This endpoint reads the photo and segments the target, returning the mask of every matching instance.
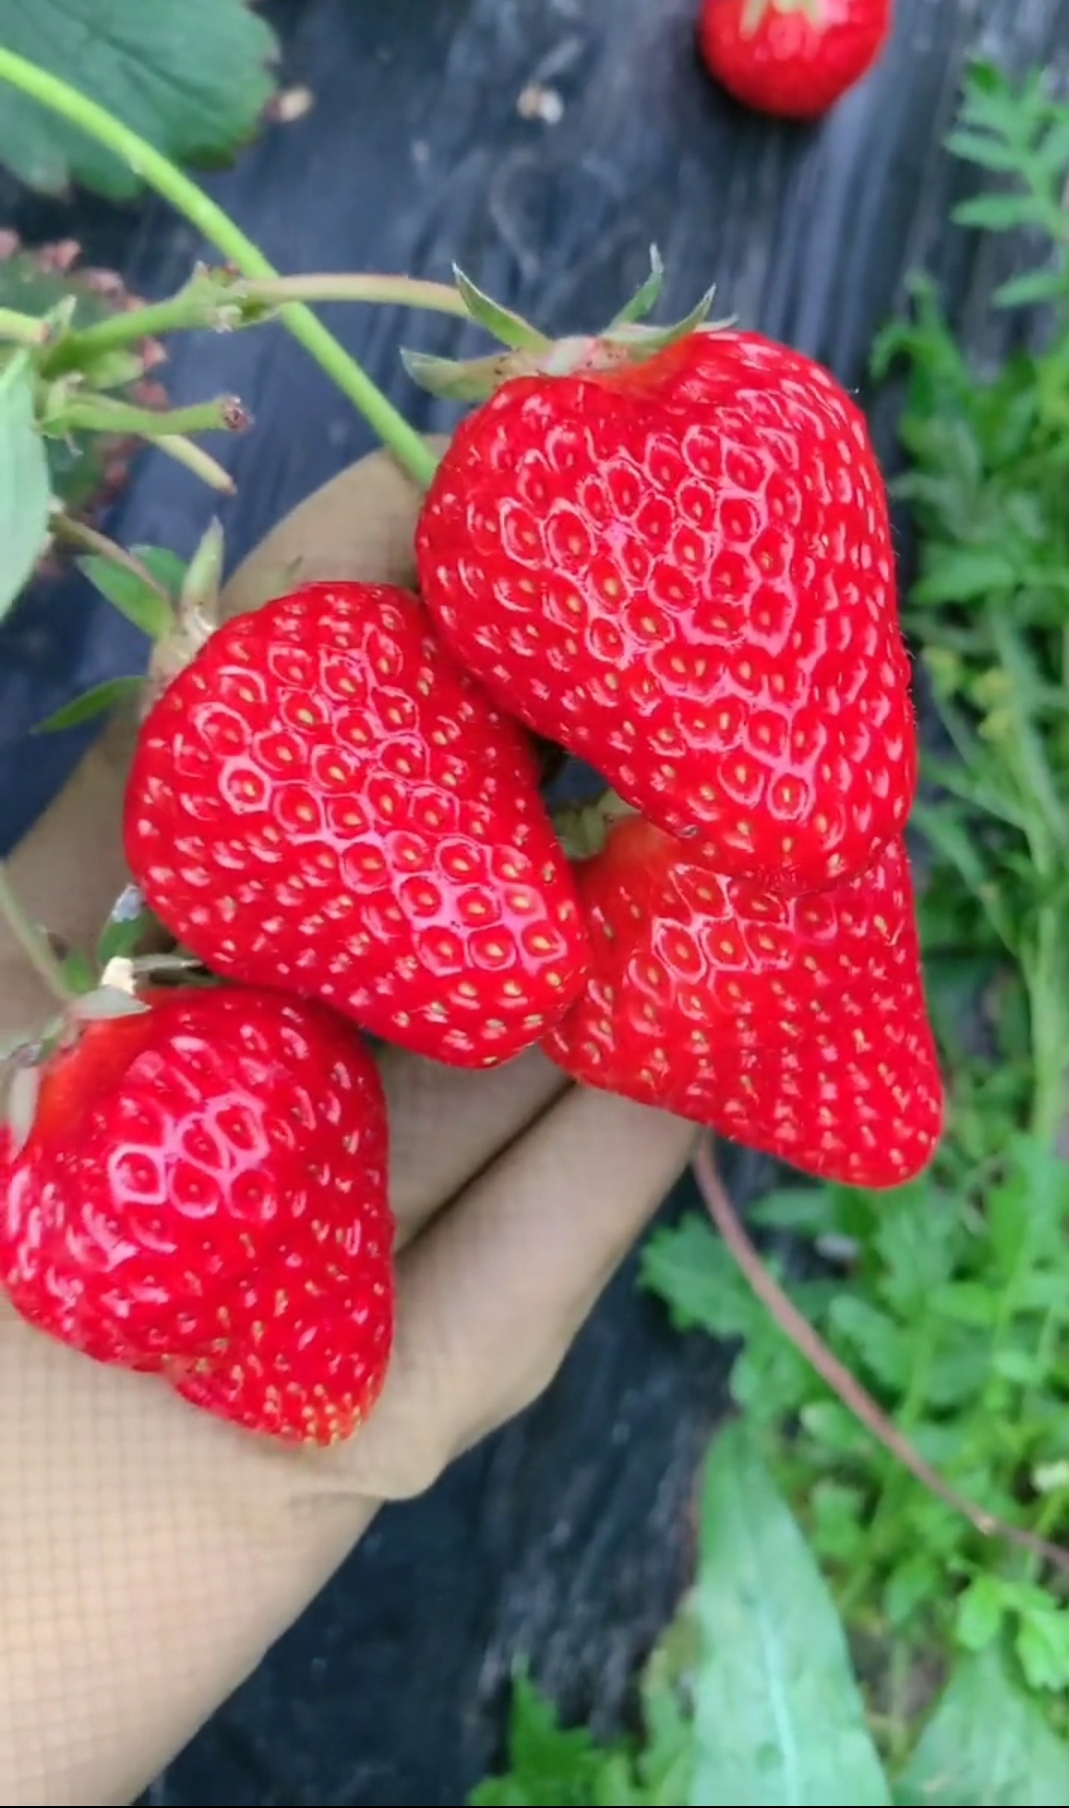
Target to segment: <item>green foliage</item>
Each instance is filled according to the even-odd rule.
[[[563,1729],[551,1705],[522,1673],[516,1678],[510,1715],[508,1771],[482,1782],[467,1799],[474,1807],[631,1808],[689,1803],[692,1808],[831,1808],[835,1804],[887,1804],[1053,1808],[1069,1800],[1069,1748],[1055,1736],[996,1640],[958,1659],[907,1760],[884,1768],[872,1739],[842,1625],[803,1535],[751,1434],[737,1424],[720,1433],[709,1456],[702,1490],[697,1585],[647,1664],[641,1691],[642,1737],[601,1744],[585,1729]]]
[[[0,573],[0,619],[8,612],[33,570],[48,536],[50,485],[46,455],[35,425],[33,378],[28,355],[21,350],[10,353],[0,372]]]
[[[1051,1138],[1064,1112],[1069,1033],[1069,512],[1065,502],[1069,447],[1069,215],[1063,201],[1069,170],[1069,107],[1051,98],[1040,75],[1016,90],[995,70],[980,64],[970,75],[953,150],[998,176],[1003,188],[974,197],[958,210],[958,222],[985,230],[1039,232],[1048,261],[1005,286],[998,299],[1006,305],[1042,298],[1056,303],[1045,349],[1017,352],[992,374],[975,373],[960,352],[930,283],[916,284],[913,318],[888,327],[875,349],[876,374],[904,365],[908,383],[900,433],[910,467],[896,487],[920,531],[920,573],[909,599],[907,624],[921,655],[953,756],[927,759],[927,795],[914,819],[935,861],[924,917],[929,968],[937,1001],[946,973],[984,981],[982,1017],[998,1060],[976,1094],[976,1066],[965,1061],[962,1153],[977,1164],[1003,1144],[1007,1121],[1028,1101],[1029,1121],[1041,1137]]]
[[[1069,1799],[1069,1748],[1051,1733],[1034,1701],[1030,1699],[994,1645],[981,1656],[961,1660],[900,1779],[897,1800],[921,1808],[1061,1808]]]
[[[958,224],[993,232],[1032,230],[1048,254],[1043,262],[1004,284],[994,298],[1002,306],[1032,305],[1069,296],[1069,220],[1064,205],[1065,174],[1069,164],[1069,109],[1052,96],[1044,71],[1035,71],[1021,84],[1014,87],[996,67],[980,62],[970,70],[957,128],[948,141],[949,150],[993,176],[1010,178],[1008,187],[984,192],[958,206],[953,217]]]
[[[864,1706],[851,1669],[844,1632],[825,1583],[800,1530],[748,1432],[734,1424],[716,1438],[706,1469],[701,1502],[701,1562],[695,1600],[703,1648],[695,1679],[695,1769],[689,1802],[719,1808],[745,1803],[795,1804],[802,1808],[881,1808],[891,1800],[886,1778],[866,1723]]]
[[[268,67],[277,53],[273,32],[242,0],[181,0],[181,4],[149,4],[141,0],[0,0],[0,45],[72,84],[177,162],[217,162],[249,138],[273,89]],[[32,187],[60,193],[73,179],[117,200],[136,194],[141,182],[135,171],[93,141],[6,85],[0,86],[0,159]]]
[[[184,572],[182,561],[167,549],[139,546],[131,549],[133,558],[141,565],[146,576],[101,554],[92,554],[80,561],[81,570],[120,613],[154,642],[165,634],[172,621],[172,605],[179,595]]]
[[[641,1689],[643,1738],[600,1744],[584,1729],[563,1730],[551,1705],[521,1671],[515,1679],[510,1716],[508,1773],[485,1780],[468,1796],[473,1808],[630,1808],[677,1806],[688,1800],[694,1763],[693,1715],[685,1695],[681,1658],[690,1656],[693,1644],[689,1621],[683,1617],[671,1627],[649,1660]]]
[[[802,1232],[828,1247],[852,1251],[841,1280],[787,1288],[832,1349],[905,1431],[921,1454],[972,1502],[1007,1521],[1055,1537],[1069,1528],[1069,1169],[1042,1144],[1022,1135],[1008,1149],[982,1200],[933,1176],[881,1197],[830,1186],[772,1195],[753,1209],[755,1224]],[[753,1295],[704,1219],[693,1216],[651,1238],[643,1253],[642,1282],[667,1300],[674,1322],[745,1342],[730,1374],[732,1396],[770,1433],[776,1471],[799,1506],[813,1550],[833,1583],[844,1610],[889,1652],[893,1643],[918,1655],[959,1645],[976,1652],[1005,1635],[1031,1688],[1055,1693],[1069,1689],[1069,1615],[1054,1576],[1036,1579],[1017,1553],[992,1544],[910,1475],[826,1388]]]
[[[0,307],[43,319],[63,319],[70,328],[81,330],[125,308],[131,299],[117,274],[111,272],[103,283],[98,272],[89,272],[56,253],[55,246],[15,250],[0,258]],[[109,474],[116,461],[116,444],[105,446],[85,433],[72,433],[45,443],[52,490],[69,512],[77,514],[98,500],[108,487]],[[108,373],[118,394],[134,399],[134,389],[142,374],[140,362],[136,359]],[[3,118],[3,89],[0,85],[0,122]],[[0,152],[2,156],[2,127],[0,123]]]

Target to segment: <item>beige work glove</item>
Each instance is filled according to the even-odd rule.
[[[384,1395],[366,1427],[335,1451],[294,1451],[235,1429],[187,1405],[160,1380],[100,1366],[24,1325],[0,1298],[0,1802],[13,1808],[128,1803],[248,1674],[345,1557],[382,1503],[424,1491],[452,1459],[525,1406],[547,1385],[600,1292],[688,1159],[694,1129],[668,1116],[572,1086],[537,1051],[489,1074],[468,1074],[390,1051],[382,1060],[391,1113],[393,1203],[399,1228],[397,1341]],[[337,577],[413,584],[411,544],[418,497],[395,465],[380,453],[345,472],[297,509],[238,570],[224,598],[229,612],[254,607],[298,581]],[[126,878],[120,843],[120,802],[133,729],[115,721],[11,861],[11,878],[30,913],[72,944],[90,948]],[[0,930],[0,1038],[44,1022],[50,1004],[4,930]]]

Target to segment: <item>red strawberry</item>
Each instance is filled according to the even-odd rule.
[[[528,741],[440,646],[417,599],[393,587],[318,583],[220,628],[156,703],[142,731],[127,790],[124,837],[130,866],[150,905],[177,938],[221,975],[321,999],[384,1038],[456,1066],[489,1067],[532,1045],[561,1014],[583,981],[588,950],[571,877],[539,796],[537,763]]]
[[[263,992],[208,988],[158,993],[141,1014],[91,1024],[45,1064],[33,1131],[17,1156],[8,1137],[0,1151],[0,1281],[25,1319],[99,1361],[160,1373],[188,1400],[254,1431],[327,1445],[347,1436],[374,1405],[384,1380],[393,1329],[392,1222],[386,1199],[387,1132],[384,1102],[375,1064],[350,1027],[322,1008]]]
[[[753,334],[702,330],[623,370],[514,378],[464,421],[441,461],[418,524],[417,550],[423,596],[458,656],[516,716],[600,769],[625,799],[670,833],[698,833],[710,866],[787,892],[816,889],[862,872],[905,822],[916,785],[916,750],[907,658],[899,629],[886,495],[863,417],[829,373],[802,355]]]
[[[585,994],[546,1041],[547,1052],[575,1078],[696,1120],[817,1176],[861,1186],[886,1187],[905,1181],[928,1164],[941,1131],[942,1091],[923,993],[908,860],[901,842],[891,843],[868,874],[831,891],[787,899],[697,867],[681,846],[635,816],[614,824],[602,852],[577,866],[580,894],[592,930],[593,966]]]
[[[886,44],[891,24],[891,0],[704,0],[698,24],[699,49],[710,72],[742,103],[770,114],[807,121],[821,116],[872,67]]]

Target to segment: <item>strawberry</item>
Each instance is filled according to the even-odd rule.
[[[441,461],[419,518],[417,552],[423,597],[459,658],[520,720],[599,768],[621,796],[669,833],[699,836],[702,857],[715,869],[791,893],[837,883],[864,870],[905,823],[916,784],[916,742],[907,657],[898,624],[893,557],[885,490],[862,415],[829,373],[806,357],[752,333],[703,329],[657,351],[644,363],[510,378],[463,422]]]
[[[704,0],[698,22],[699,51],[710,72],[743,104],[774,115],[806,122],[821,116],[872,67],[886,44],[891,28],[891,0]]]
[[[127,789],[124,831],[129,864],[150,906],[175,936],[220,975],[321,999],[389,1041],[456,1065],[487,1068],[531,1045],[558,1019],[582,983],[588,950],[570,873],[539,796],[537,760],[528,741],[440,645],[418,600],[393,586],[313,584],[219,628],[154,706],[142,730]]]
[[[896,1185],[916,1174],[932,1158],[941,1129],[942,1091],[924,1000],[908,860],[901,841],[892,842],[865,876],[830,891],[789,899],[695,865],[685,848],[636,816],[612,824],[601,852],[577,865],[580,894],[592,934],[593,964],[586,992],[546,1041],[546,1050],[572,1077],[710,1125],[721,1133],[823,1178],[874,1188]]]
[[[374,1062],[348,1025],[323,1008],[264,992],[212,987],[157,992],[144,1012],[85,1025],[44,1064],[33,1129],[18,1154],[9,1135],[0,1149],[0,1280],[27,1321],[99,1361],[161,1374],[189,1401],[253,1431],[325,1445],[348,1436],[375,1403],[384,1380],[393,1330],[392,1221],[386,1198],[387,1131],[384,1101]]]

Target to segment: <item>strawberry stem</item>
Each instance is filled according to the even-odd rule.
[[[30,347],[46,345],[51,335],[51,328],[47,321],[38,316],[27,315],[7,308],[0,308],[0,340]]]
[[[188,220],[245,277],[254,281],[278,281],[279,273],[221,207],[148,142],[72,86],[10,50],[0,48],[0,78],[82,130],[110,150]],[[304,303],[290,302],[280,309],[280,319],[366,419],[367,423],[422,488],[430,482],[437,461],[422,439],[345,349]]]
[[[333,273],[285,276],[263,281],[242,281],[227,273],[199,272],[177,294],[163,301],[107,317],[58,341],[43,360],[43,372],[50,378],[80,367],[105,354],[138,342],[188,330],[231,330],[255,323],[287,304],[318,302],[361,302],[425,310],[470,320],[469,310],[460,291],[450,285],[398,275]],[[3,314],[0,310],[0,338],[4,337]]]
[[[62,1006],[68,1006],[75,995],[67,980],[61,963],[54,953],[46,936],[25,912],[9,880],[4,863],[0,860],[0,914],[6,921],[15,939],[30,964],[49,990]]]
[[[84,398],[75,398],[63,404],[44,422],[45,430],[56,437],[80,431],[134,435],[151,440],[211,431],[231,432],[242,431],[249,423],[249,417],[235,397],[226,396],[168,411],[143,408],[101,395]]]
[[[164,434],[152,439],[154,447],[180,464],[213,490],[225,495],[233,495],[236,491],[236,486],[229,472],[202,447],[184,435],[174,434]]]

